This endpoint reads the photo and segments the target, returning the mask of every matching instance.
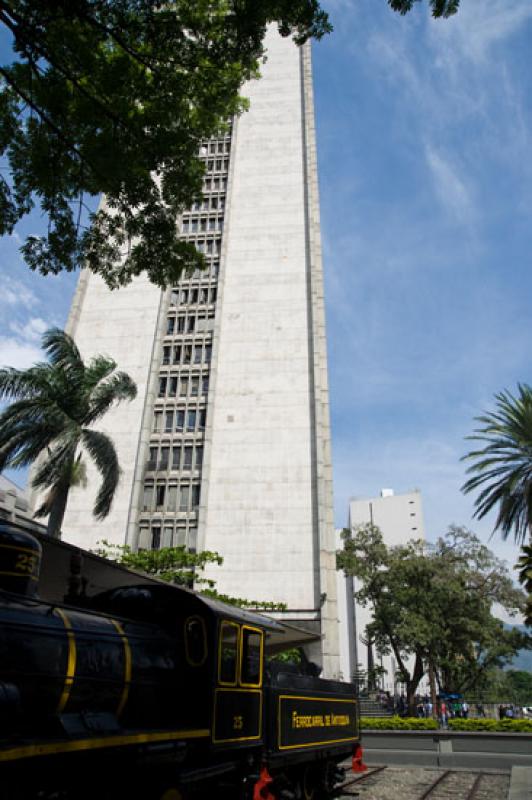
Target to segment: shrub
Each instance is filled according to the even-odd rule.
[[[368,717],[361,717],[360,722],[361,728],[367,730],[438,730],[438,724],[436,720],[427,718],[404,718],[397,716],[391,717],[376,718]]]
[[[468,719],[457,718],[449,720],[449,729],[453,731],[503,732],[520,733],[532,733],[532,720],[517,720],[505,719],[501,720],[489,719]],[[435,719],[417,718],[403,718],[395,716],[379,718],[360,717],[360,725],[362,730],[384,731],[389,730],[438,730],[439,724]]]
[[[470,731],[517,732],[532,733],[532,720],[518,719],[519,720],[509,719],[498,720],[492,719],[468,719],[456,718],[449,721],[449,729],[457,731]]]

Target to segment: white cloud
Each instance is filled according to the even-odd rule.
[[[472,193],[461,176],[460,171],[456,165],[452,164],[449,158],[445,158],[441,153],[436,151],[430,144],[425,147],[425,157],[433,178],[436,192],[444,208],[459,221],[467,223],[471,222],[474,215],[474,205],[472,199]]]
[[[43,360],[43,353],[38,347],[28,342],[21,341],[13,337],[0,337],[0,368],[7,367],[13,367],[19,369],[25,369],[33,365],[35,362]]]
[[[0,305],[15,306],[20,306],[29,308],[39,304],[39,300],[33,292],[21,282],[7,276],[3,278],[0,294]]]
[[[517,32],[532,19],[532,3],[528,0],[478,0],[474,3],[463,1],[459,12],[455,17],[445,21],[444,25],[434,20],[429,27],[434,41],[444,45],[448,50],[450,55],[479,63],[488,61],[490,57],[490,50],[497,44],[508,38]]]
[[[10,330],[14,332],[19,337],[28,342],[34,342],[36,343],[40,341],[43,333],[50,327],[46,321],[40,318],[32,318],[24,324],[15,321],[10,324]]]

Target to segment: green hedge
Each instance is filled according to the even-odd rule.
[[[532,720],[520,720],[470,719],[457,718],[449,720],[449,729],[456,731],[470,731],[532,733]],[[361,717],[360,724],[362,730],[436,730],[440,727],[435,719],[415,718],[403,718],[396,716],[379,718]]]
[[[362,729],[373,730],[438,730],[438,724],[435,719],[419,718],[403,718],[396,715],[391,717],[378,717],[374,718],[370,717],[361,717],[360,724]]]
[[[519,732],[532,733],[532,720],[518,719],[505,719],[501,720],[489,719],[468,719],[456,718],[449,720],[449,729],[457,731],[477,731],[510,732]]]

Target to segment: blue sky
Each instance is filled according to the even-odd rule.
[[[336,31],[313,48],[327,312],[336,524],[345,525],[349,496],[377,494],[382,487],[421,489],[428,539],[441,534],[450,523],[466,524],[488,540],[491,522],[472,523],[473,498],[462,496],[464,438],[472,429],[474,416],[493,406],[494,392],[530,381],[531,304],[532,124],[532,3],[528,0],[464,0],[455,19],[433,21],[424,2],[405,18],[392,13],[384,0],[332,0],[325,2]],[[17,255],[21,237],[40,228],[41,220],[29,217],[14,236],[0,240],[0,261],[3,279],[0,297],[0,363],[26,367],[39,358],[39,336],[50,324],[64,324],[76,281],[73,275],[43,278],[30,273]],[[498,554],[514,562],[515,549],[494,538],[490,542]]]
[[[425,2],[404,18],[391,12],[384,0],[332,0],[324,5],[332,15],[335,33],[314,48],[314,64],[327,312],[336,522],[345,525],[349,496],[377,494],[384,487],[421,490],[428,538],[434,538],[452,523],[468,525],[487,541],[494,521],[472,522],[473,500],[460,494],[465,470],[459,459],[469,447],[463,438],[474,428],[473,417],[492,406],[495,392],[531,381],[532,132],[532,3],[528,0],[463,0],[459,13],[450,20],[432,20]],[[501,545],[498,535],[490,544],[513,564],[515,548]]]

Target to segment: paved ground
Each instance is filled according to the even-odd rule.
[[[345,786],[345,793],[341,795],[342,800],[357,797],[361,800],[419,800],[438,777],[443,775],[446,771],[441,769],[389,767],[361,782]],[[466,800],[480,772],[458,771],[453,770],[447,774],[429,796],[429,800]],[[510,773],[494,772],[483,772],[473,796],[475,800],[507,800],[510,781]],[[345,781],[350,781],[354,776],[347,771]]]

